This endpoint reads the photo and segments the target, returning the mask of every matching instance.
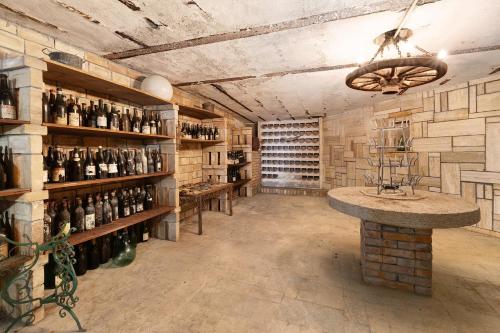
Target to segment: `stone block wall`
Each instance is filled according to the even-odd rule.
[[[471,202],[476,202],[481,208],[481,221],[475,226],[476,230],[489,232],[496,235],[500,232],[500,74],[451,86],[445,86],[421,93],[409,93],[360,108],[343,112],[324,118],[324,145],[323,164],[325,168],[325,187],[330,188],[345,186],[364,186],[364,174],[370,174],[374,171],[368,164],[366,159],[370,156],[369,139],[375,135],[373,120],[388,118],[410,121],[410,135],[414,138],[413,151],[417,153],[419,159],[414,171],[423,177],[419,187],[420,189],[460,196]]]

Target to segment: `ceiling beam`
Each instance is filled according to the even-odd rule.
[[[342,69],[358,67],[360,65],[353,63],[345,64],[328,66],[324,66],[301,69],[290,70],[284,71],[267,73],[260,75],[251,75],[225,78],[184,82],[173,84],[177,87],[190,86],[221,83],[239,81],[249,79],[277,77],[288,75],[309,73],[338,70]],[[473,48],[453,50],[448,52],[448,56],[479,53],[500,50],[500,45],[493,45],[491,46],[486,46]]]
[[[406,8],[409,4],[409,0],[387,0],[375,2],[362,6],[351,7],[287,21],[261,26],[243,28],[237,31],[233,31],[206,36],[180,41],[139,48],[108,54],[103,57],[111,60],[124,59],[150,54],[170,51],[192,47],[228,41],[269,34],[284,31],[341,20],[362,16],[383,12],[400,10]],[[421,0],[418,6],[436,2],[442,0]],[[120,0],[121,3],[129,2]]]

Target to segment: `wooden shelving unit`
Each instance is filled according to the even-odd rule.
[[[43,123],[44,126],[46,126],[49,134],[77,135],[80,136],[92,136],[99,137],[103,136],[110,137],[117,137],[129,139],[150,140],[169,140],[175,137],[164,135],[158,135],[138,133],[130,132],[118,131],[114,131],[107,129],[103,129],[87,127],[80,127],[65,125],[61,125],[50,123]]]
[[[126,100],[141,105],[160,105],[169,104],[170,102],[160,97],[152,95],[148,93],[135,88],[129,87],[113,81],[105,79],[79,69],[59,63],[54,61],[46,60],[48,70],[43,73],[43,80],[54,82],[72,87],[77,87],[100,93],[104,93],[120,99]]]
[[[0,125],[22,125],[29,124],[29,121],[14,119],[0,119]]]
[[[79,181],[72,182],[56,183],[50,183],[45,185],[44,188],[46,190],[64,190],[95,186],[117,183],[151,178],[168,176],[173,174],[175,172],[164,171],[166,172],[160,172],[150,173],[139,175],[120,177],[100,179]]]
[[[237,188],[242,186],[246,184],[252,180],[250,179],[241,179],[241,180],[234,182],[230,182],[230,184],[233,184],[233,188]]]
[[[195,118],[200,119],[208,119],[223,118],[223,117],[214,113],[200,108],[187,106],[179,105],[179,115],[184,115]]]
[[[217,144],[222,143],[225,141],[223,140],[209,140],[197,139],[193,139],[181,138],[180,141],[182,143],[200,143],[204,145],[213,145]]]
[[[12,189],[0,190],[0,198],[6,198],[15,196],[19,196],[26,193],[31,192],[31,189],[27,188],[10,188]]]
[[[161,206],[156,208],[133,215],[125,218],[121,218],[109,224],[104,225],[95,228],[91,230],[73,234],[69,237],[69,241],[72,245],[76,245],[82,243],[107,235],[119,230],[123,229],[128,227],[148,220],[175,210],[175,207],[171,206]]]

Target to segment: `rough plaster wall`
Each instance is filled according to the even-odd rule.
[[[500,233],[500,150],[498,146],[500,142],[500,74],[486,78],[470,81],[450,87],[432,90],[422,93],[405,95],[325,118],[324,127],[326,180],[331,188],[345,186],[364,186],[363,175],[373,172],[365,160],[370,154],[368,143],[369,138],[374,135],[372,120],[376,118],[390,118],[409,119],[411,123],[410,132],[414,138],[413,151],[418,152],[419,161],[413,171],[423,177],[419,187],[421,189],[461,196],[466,200],[477,203],[481,207],[482,218],[476,227]]]

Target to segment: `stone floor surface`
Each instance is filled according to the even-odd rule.
[[[153,240],[138,247],[138,257],[132,265],[119,269],[99,269],[88,273],[80,279],[78,295],[80,299],[76,311],[88,332],[239,332],[396,332],[500,332],[500,239],[460,229],[434,231],[434,295],[430,297],[419,296],[399,291],[365,285],[361,281],[359,261],[359,221],[337,212],[328,206],[326,198],[290,197],[260,194],[252,198],[240,199],[232,217],[212,212],[204,213],[204,236],[196,236],[196,223],[182,225],[180,242]],[[35,326],[22,329],[22,333],[69,332],[75,328],[71,318],[59,318],[54,308],[47,310],[47,317]]]

